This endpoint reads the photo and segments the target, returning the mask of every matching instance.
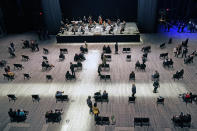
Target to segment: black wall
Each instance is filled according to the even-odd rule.
[[[118,18],[123,19],[128,21],[132,21],[137,19],[137,8],[138,0],[60,0],[61,9],[63,14],[63,17],[66,18],[72,19],[74,15],[75,19],[79,17],[87,16],[91,15],[96,21],[99,15],[100,15],[104,17],[104,19],[110,18],[112,19],[116,19]]]
[[[188,19],[192,18],[193,19],[197,18],[197,0],[159,0],[158,3],[158,9],[167,9],[168,7],[169,11],[167,13],[171,20],[172,19]]]
[[[43,26],[42,16],[40,15],[41,9],[41,1],[39,0],[1,0],[0,6],[1,5],[4,17],[4,22],[8,33],[16,33],[23,32],[31,30],[35,30],[41,26]]]

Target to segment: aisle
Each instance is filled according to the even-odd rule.
[[[62,122],[62,127],[61,131],[77,131],[81,130],[82,131],[86,131],[90,130],[91,124],[94,124],[93,117],[93,116],[89,114],[89,109],[86,103],[86,100],[89,95],[93,94],[94,90],[93,87],[97,78],[97,69],[100,57],[100,52],[97,50],[90,50],[88,54],[85,55],[86,59],[83,63],[83,69],[81,73],[80,72],[79,82],[77,82],[70,96],[72,96],[71,101],[73,100],[69,106],[69,109],[64,113],[65,117],[63,116],[65,118]]]

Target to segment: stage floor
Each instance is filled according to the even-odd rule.
[[[58,33],[56,37],[57,41],[57,43],[61,43],[76,42],[81,42],[85,41],[92,42],[117,42],[115,41],[122,42],[140,42],[140,34],[137,27],[136,23],[132,22],[128,22],[127,24],[126,22],[125,30],[122,34],[120,33],[121,27],[116,25],[115,26],[113,31],[112,34],[109,34],[110,26],[108,25],[107,24],[106,31],[103,31],[102,25],[97,24],[96,26],[91,29],[91,31],[88,30],[88,26],[87,24],[85,28],[85,32],[83,35],[81,31],[80,33],[80,28],[77,30],[79,31],[74,34],[71,30],[72,28],[69,29],[69,31],[64,31],[64,33]]]

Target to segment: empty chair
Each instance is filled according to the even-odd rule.
[[[157,105],[159,104],[163,104],[164,106],[164,98],[160,96],[157,98],[157,103],[156,101]]]
[[[35,94],[33,95],[32,96],[32,101],[35,102],[35,101],[39,102],[40,100],[40,99],[39,95]]]
[[[43,48],[43,52],[44,54],[48,54],[49,52],[49,50],[45,48]]]
[[[48,80],[52,81],[53,79],[51,75],[46,75],[46,79],[48,82]]]
[[[161,53],[159,57],[161,58],[165,58],[163,59],[168,58],[168,53],[163,53],[162,54]]]
[[[68,54],[68,52],[67,48],[60,48],[60,53],[67,54]]]
[[[126,57],[126,61],[131,61],[131,55],[127,55]]]
[[[22,56],[22,61],[28,61],[29,60],[29,56],[24,55],[20,55]]]
[[[0,63],[0,67],[5,67],[7,63],[7,61],[3,60],[1,60]]]
[[[14,101],[15,102],[17,98],[14,94],[10,94],[6,95],[8,96],[9,103],[11,101]]]
[[[161,50],[162,49],[165,48],[165,43],[164,43],[160,45]]]
[[[131,96],[131,98],[130,96],[128,102],[131,103],[135,103],[135,101],[136,97]]]
[[[21,69],[21,71],[24,67],[23,68],[22,64],[12,64],[14,65],[14,69]]]
[[[25,73],[24,76],[24,80],[27,79],[29,80],[31,78],[29,74]]]
[[[45,59],[47,62],[48,58],[46,56],[42,56],[44,61]]]

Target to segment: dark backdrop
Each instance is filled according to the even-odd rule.
[[[159,0],[158,3],[158,9],[169,9],[167,13],[171,20],[172,19],[188,19],[192,18],[193,19],[197,18],[197,0]]]
[[[63,18],[67,18],[71,19],[80,17],[92,15],[95,20],[97,20],[98,16],[101,15],[105,19],[109,18],[113,19],[117,19],[118,18],[123,19],[127,21],[136,21],[137,17],[137,14],[138,0],[60,0],[60,2]]]
[[[42,17],[44,17],[40,15],[41,9],[41,0],[0,0],[0,7],[2,8],[4,19],[5,26],[8,33],[16,33],[23,32],[31,30],[36,30],[40,27],[43,26],[43,22]]]

